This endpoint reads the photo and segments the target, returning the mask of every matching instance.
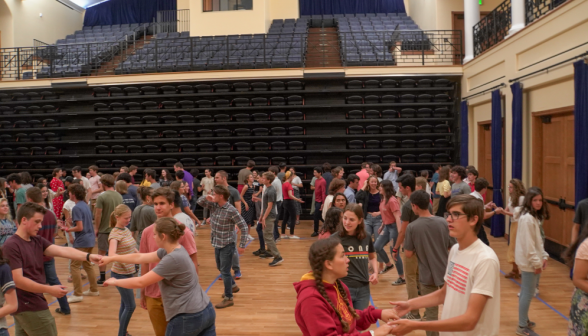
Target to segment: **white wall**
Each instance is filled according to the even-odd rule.
[[[12,41],[11,45],[6,45],[3,40],[3,47],[20,47],[33,45],[33,38],[48,43],[55,43],[57,39],[65,38],[67,34],[72,34],[77,30],[82,29],[83,21],[83,13],[71,9],[53,0],[0,0],[6,3],[12,14],[13,19],[12,30]],[[42,13],[42,18],[38,15]]]
[[[409,10],[408,14],[419,27],[424,30],[435,30],[437,26],[436,18],[437,8],[437,0],[408,0],[409,6]]]
[[[405,0],[405,4],[408,14],[422,30],[451,30],[452,28],[453,12],[463,12],[464,8],[464,0]],[[484,0],[483,3],[480,7],[480,11],[491,11],[497,7],[504,0]]]
[[[0,0],[0,37],[1,41],[0,47],[5,48],[13,46],[13,23],[12,14],[9,8],[3,0]]]

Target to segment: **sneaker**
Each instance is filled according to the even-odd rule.
[[[90,290],[86,290],[88,291],[84,291],[83,294],[85,296],[99,296],[100,294],[100,292],[99,291],[93,292]]]
[[[250,235],[249,233],[247,238],[249,239],[247,240],[254,240],[255,238]]]
[[[234,303],[233,298],[224,298],[222,302],[216,305],[215,306],[216,309],[221,309],[229,307],[234,306]]]
[[[379,275],[380,274],[384,274],[393,269],[394,267],[394,265],[387,266],[387,264],[384,269],[380,271]]]
[[[72,283],[73,281],[72,276],[70,275],[67,280],[68,283]]]
[[[273,258],[273,256],[270,252],[266,251],[263,251],[263,253],[260,253],[259,257],[260,259],[264,259]]]
[[[311,235],[311,237],[317,237],[318,235],[318,233],[317,232],[313,232]]]
[[[288,237],[291,239],[299,239],[301,238],[295,235],[292,235]]]
[[[234,273],[234,278],[237,280],[241,278],[242,276],[241,272],[239,271]]]
[[[238,293],[240,290],[241,289],[237,286],[233,286],[235,287],[232,287],[232,293]],[[224,293],[220,296],[223,298],[225,298],[225,294]]]
[[[527,328],[532,329],[534,329],[536,327],[536,323],[529,320],[527,324]]]
[[[97,285],[99,286],[103,286],[103,285],[105,281],[105,280],[100,279],[97,281]]]
[[[290,237],[289,236],[284,234],[285,235],[283,235],[279,238],[285,239],[289,239]]]
[[[516,333],[517,335],[526,336],[538,336],[540,335],[534,332],[534,331],[527,327],[521,328],[522,327],[517,327]]]
[[[65,312],[60,309],[62,308],[58,308],[54,311],[57,313],[63,315],[69,315],[72,313],[70,312]]]
[[[420,314],[419,314],[415,316],[410,312],[408,313],[402,317],[401,318],[401,319],[414,320],[420,321],[421,319],[421,318]]]
[[[262,253],[266,251],[264,250],[258,249],[258,250],[253,252],[254,257],[255,256],[258,256]]]
[[[300,221],[298,219],[296,222],[296,225],[299,225],[300,223]]]
[[[73,295],[69,297],[68,296],[67,302],[70,303],[75,303],[83,301],[83,296],[77,296]]]
[[[392,287],[393,286],[405,285],[406,283],[405,279],[399,277],[396,281],[392,283]]]
[[[282,263],[283,262],[283,258],[281,257],[276,257],[270,264],[269,262],[269,266],[273,267],[278,265]]]
[[[274,240],[276,241],[274,242],[279,243],[277,242],[281,241],[281,238],[278,238]]]

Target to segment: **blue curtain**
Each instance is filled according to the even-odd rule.
[[[404,2],[403,0],[299,0],[300,14],[303,15],[348,14],[367,13],[406,13]]]
[[[110,25],[117,24],[127,24],[152,22],[156,15],[157,11],[162,10],[177,10],[177,0],[111,0],[86,9],[84,20],[84,26]]]
[[[461,123],[460,128],[461,126],[460,147],[460,165],[465,167],[469,165],[469,160],[468,141],[469,143],[468,107],[467,101],[461,101]]]
[[[511,90],[513,95],[512,108],[512,178],[522,179],[523,141],[523,90],[520,82],[517,82],[511,85]]]
[[[574,63],[575,73],[574,79],[575,89],[574,127],[575,157],[575,201],[576,205],[582,200],[588,197],[588,176],[586,173],[588,170],[588,83],[588,65],[581,60]]]
[[[491,143],[492,165],[493,193],[493,202],[499,207],[503,207],[503,199],[501,190],[502,186],[502,146],[503,140],[501,98],[500,89],[492,91],[492,105],[491,128]],[[494,215],[491,219],[491,234],[495,237],[503,237],[505,233],[504,215]]]

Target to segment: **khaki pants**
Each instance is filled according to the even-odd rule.
[[[515,251],[517,234],[518,226],[518,222],[510,222],[509,243],[507,253],[507,261],[514,264],[515,262]],[[485,229],[482,226],[481,230]]]
[[[406,282],[406,287],[408,295],[408,300],[418,297],[418,259],[416,254],[413,254],[413,256],[409,258],[405,256],[403,261],[404,263],[404,270]],[[412,310],[412,314],[416,316],[419,315],[419,310]]]
[[[90,202],[91,211],[93,216],[94,216],[94,212],[96,204],[97,199],[91,199]]]
[[[268,216],[265,221],[266,224],[264,229],[263,230],[263,236],[266,246],[267,244],[267,249],[275,258],[279,258],[280,257],[280,253],[277,247],[273,236],[275,216]],[[290,224],[293,225],[295,224]]]
[[[440,198],[433,198],[433,214],[436,214],[438,210],[439,206],[439,202]]]
[[[438,306],[436,306],[432,307],[426,308],[424,316],[424,320],[429,321],[434,321],[438,320]],[[424,296],[432,293],[440,289],[440,287],[421,284],[420,283],[422,297],[423,296]],[[428,336],[439,336],[439,332],[433,331],[427,331],[426,334]]]
[[[161,298],[156,298],[146,297],[147,308],[152,325],[156,336],[165,336],[167,325],[167,323],[164,311],[162,300]]]
[[[55,320],[48,309],[40,311],[26,311],[14,315],[15,325],[15,336],[57,336],[58,334],[56,328]]]
[[[73,280],[74,288],[74,296],[83,296],[82,286],[83,288],[81,276],[80,266],[82,266],[86,272],[90,283],[90,290],[93,292],[98,292],[97,281],[94,269],[91,263],[87,261],[71,260],[71,275]],[[93,248],[75,248],[78,250],[87,253],[92,253]]]

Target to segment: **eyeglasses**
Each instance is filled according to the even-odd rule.
[[[450,217],[451,217],[451,220],[454,221],[458,220],[461,216],[465,216],[465,214],[460,212],[455,211],[453,212],[445,212],[444,214],[444,218],[447,219]]]

